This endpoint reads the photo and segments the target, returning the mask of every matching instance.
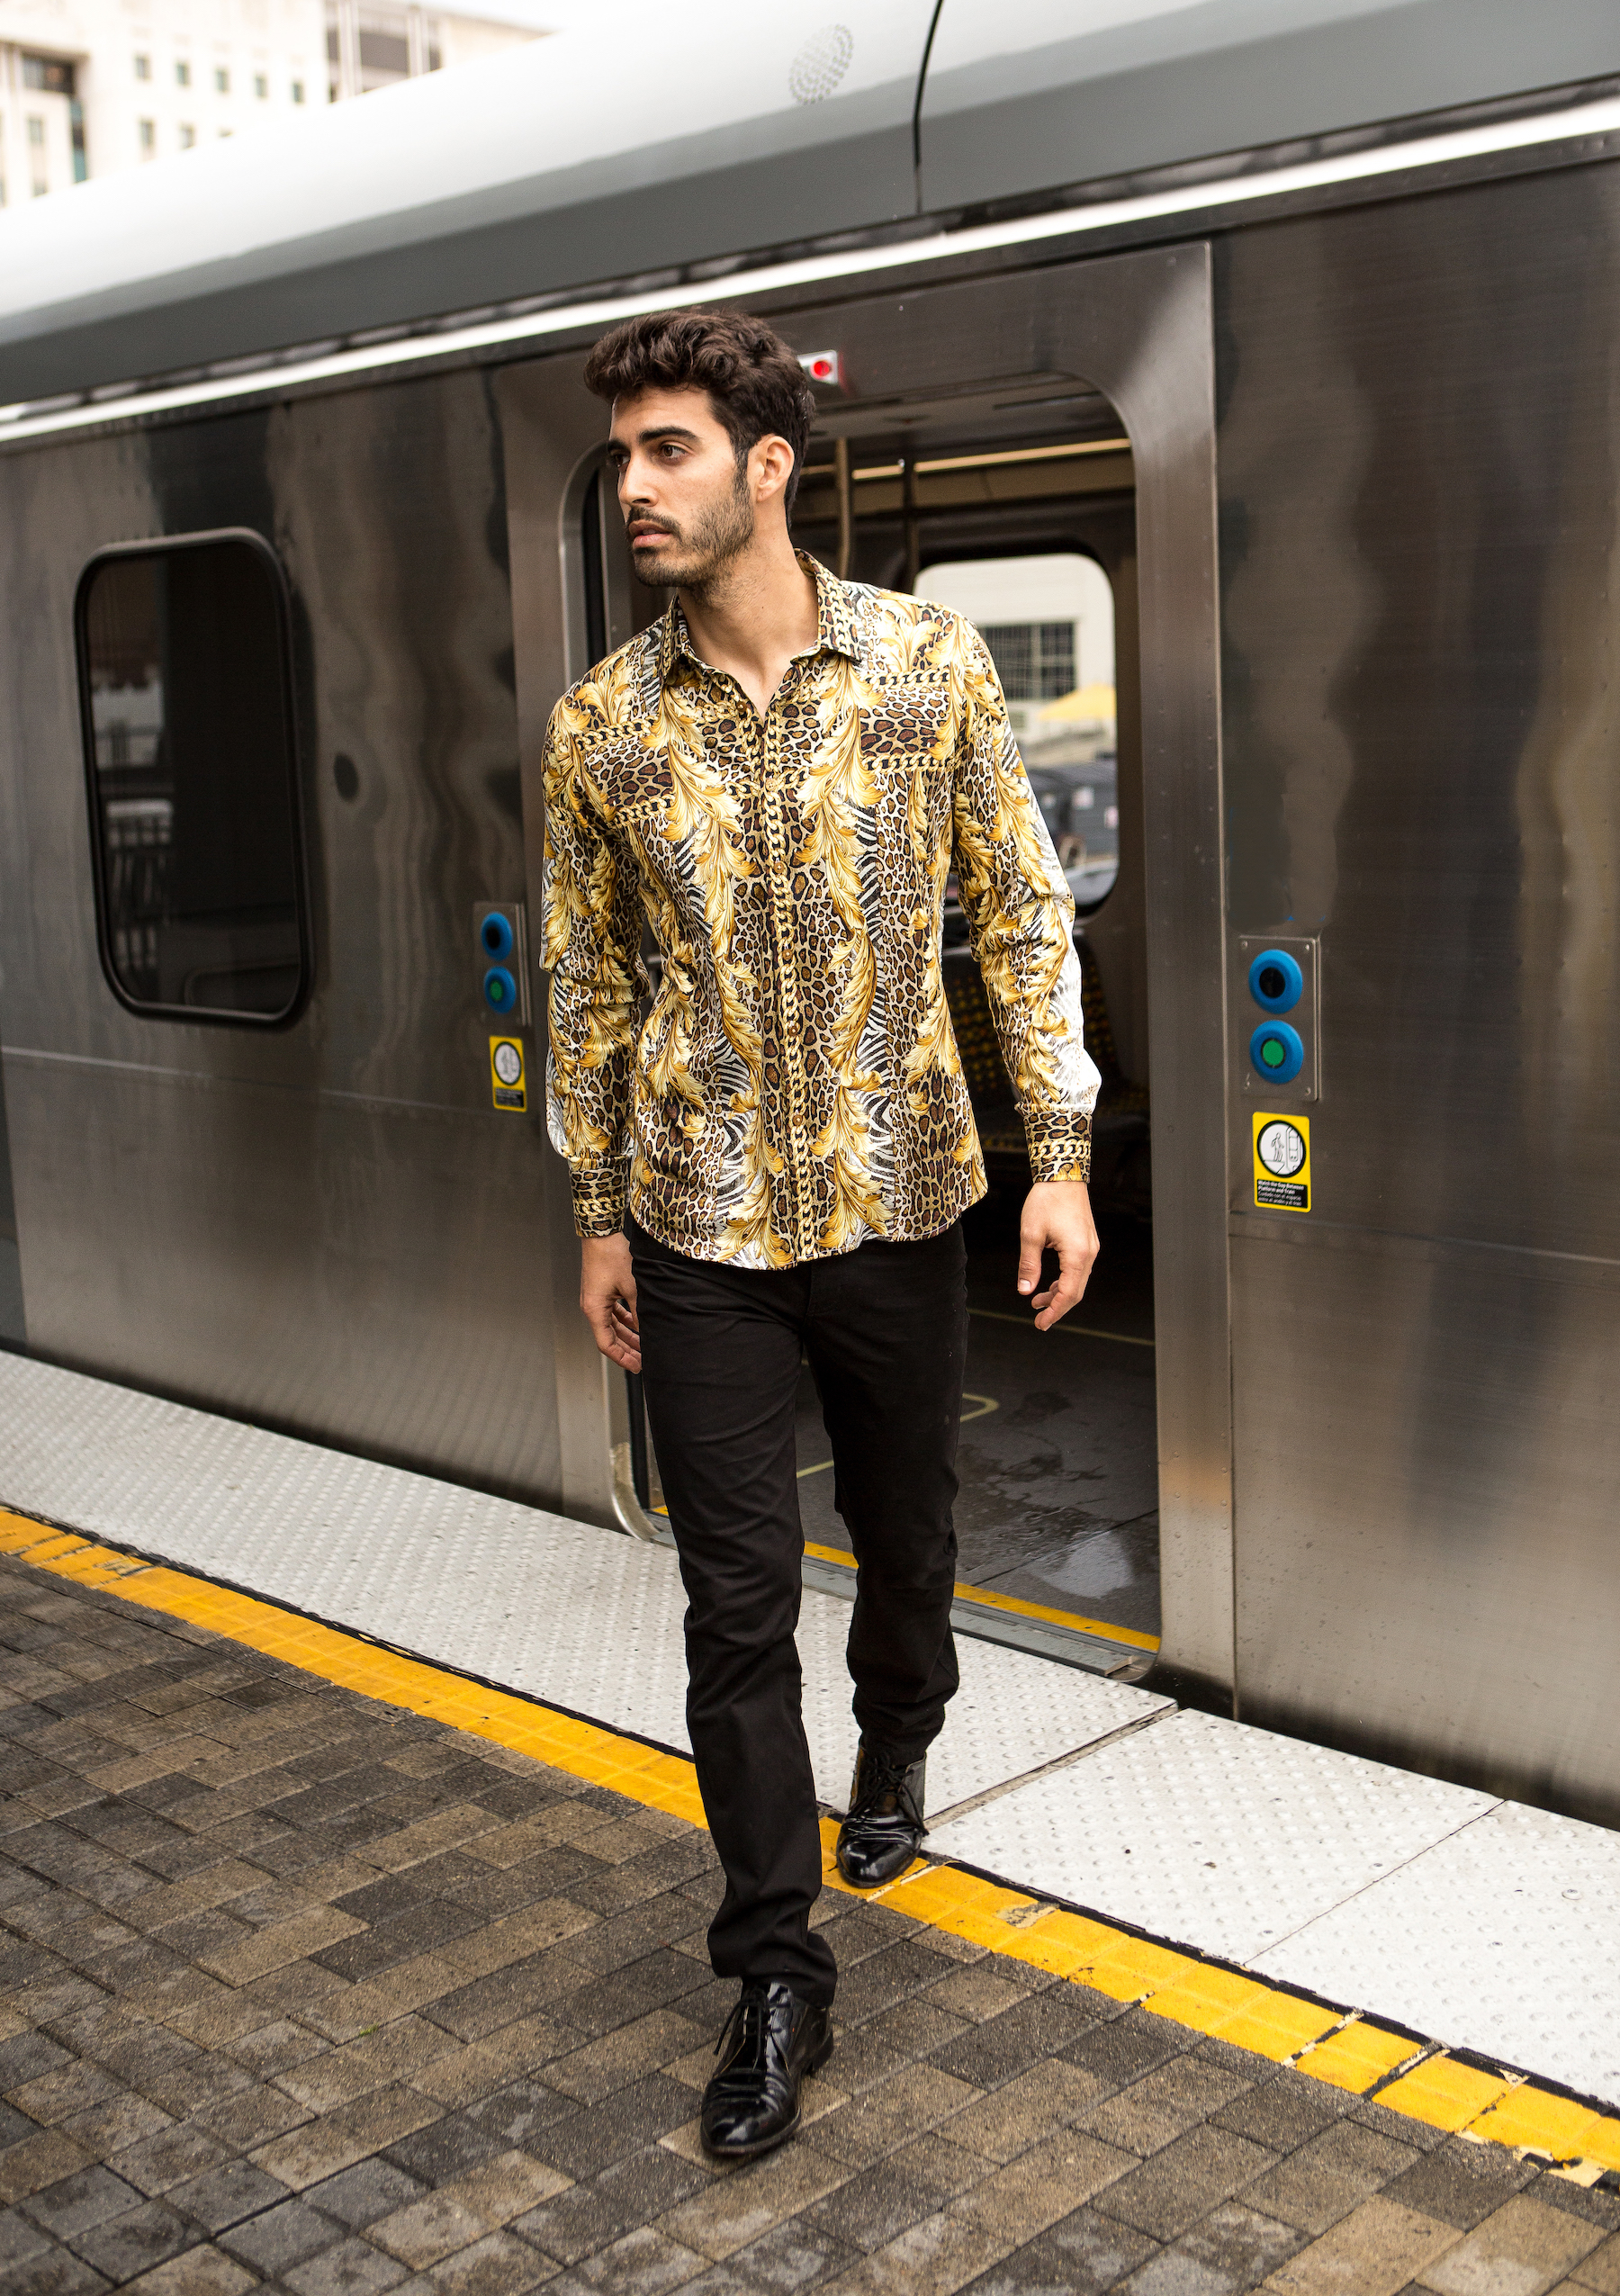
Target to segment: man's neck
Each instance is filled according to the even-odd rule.
[[[762,717],[793,657],[814,648],[820,622],[816,585],[798,562],[784,533],[751,545],[712,583],[698,590],[681,590],[679,596],[695,652],[708,666],[734,677]]]

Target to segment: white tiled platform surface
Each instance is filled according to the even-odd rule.
[[[933,1832],[931,1850],[1323,1996],[1620,2104],[1620,1834],[1204,1715],[1180,1713],[1009,1792]]]
[[[1048,1895],[1620,2104],[1620,1835],[1169,1706],[1138,1690],[994,1644],[960,1639],[962,1688],[929,1768],[934,1811],[991,1797],[936,1828],[930,1849]],[[148,1398],[106,1382],[0,1354],[0,1501],[240,1586],[621,1729],[685,1749],[682,1589],[669,1550]],[[849,1605],[807,1589],[800,1625],[806,1724],[821,1795],[841,1804],[854,1745],[842,1653]]]
[[[179,1564],[616,1727],[687,1751],[682,1591],[673,1553],[595,1526],[266,1432],[14,1355],[0,1355],[0,1502]],[[952,1728],[930,1762],[932,1806],[944,1811],[1163,1709],[1167,1700],[1001,1646],[963,1639]],[[821,1797],[842,1806],[856,1741],[843,1651],[851,1613],[847,1601],[806,1590],[799,1633],[807,1733]]]
[[[1245,1964],[1496,1806],[1491,1797],[1192,1712],[1184,1712],[1091,1756],[1077,1769],[1056,1772],[935,1831],[931,1847],[977,1865],[1042,1875],[1054,1893],[1228,1959]]]
[[[1580,2091],[1620,2103],[1620,1835],[1551,1814],[1505,1802],[1419,1857],[1363,1897],[1336,1907],[1256,1958],[1255,1970],[1342,1999],[1375,1996],[1382,2011],[1414,2029],[1498,2050],[1510,2062],[1556,2077]]]

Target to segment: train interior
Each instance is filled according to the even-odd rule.
[[[955,1031],[975,1104],[990,1190],[968,1218],[971,1337],[958,1461],[959,1624],[1127,1679],[1150,1666],[1159,1632],[1159,1550],[1144,879],[1131,449],[1115,410],[1079,376],[1046,374],[927,400],[826,408],[813,439],[793,518],[799,545],[848,577],[932,598],[968,614],[990,644],[1025,761],[1075,898],[1088,1046],[1104,1079],[1094,1122],[1094,1203],[1103,1249],[1084,1301],[1053,1333],[1039,1334],[1014,1291],[1020,1210],[1030,1175],[1023,1139],[962,914],[947,892],[943,961]],[[616,509],[598,479],[585,497],[588,624],[601,650],[662,610],[661,593],[631,594]],[[818,1400],[806,1365],[799,1404],[800,1494],[809,1576],[829,1585],[851,1569]],[[656,1516],[662,1498],[633,1395],[630,1434],[638,1497]]]

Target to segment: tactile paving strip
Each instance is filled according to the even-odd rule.
[[[1183,1713],[998,1798],[934,1832],[930,1849],[1228,1960],[1245,1963],[1494,1807],[1490,1796],[1200,1714]],[[1379,1988],[1364,1985],[1346,1997],[1389,2005]]]
[[[672,1553],[563,1517],[239,1424],[21,1357],[0,1355],[0,1502],[182,1565],[635,1734],[686,1751],[683,1594]],[[1169,1706],[1166,1699],[992,1643],[960,1641],[961,1688],[930,1763],[930,1805],[945,1810]],[[843,1652],[851,1614],[846,1602],[806,1590],[799,1631],[806,1725],[820,1795],[842,1807],[856,1745]]]
[[[1426,1852],[1369,1893],[1323,1915],[1255,1960],[1256,1972],[1341,2000],[1375,2000],[1381,2012],[1459,2047],[1492,2054],[1588,2094],[1620,2102],[1620,1991],[1613,1976],[1620,1954],[1620,1835],[1599,1827],[1512,1804],[1506,1804]]]

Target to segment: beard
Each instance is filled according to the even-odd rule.
[[[632,548],[632,567],[636,577],[645,587],[680,589],[700,596],[722,576],[753,540],[756,521],[745,471],[738,470],[731,491],[705,507],[687,530],[670,518],[643,519],[670,538],[675,546],[654,552]]]

